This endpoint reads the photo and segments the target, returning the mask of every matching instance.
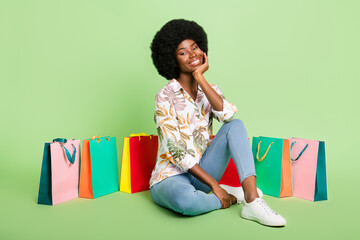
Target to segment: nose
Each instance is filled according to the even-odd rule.
[[[195,51],[193,50],[191,50],[189,56],[191,58],[195,57],[196,55]]]

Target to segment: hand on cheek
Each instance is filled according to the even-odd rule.
[[[208,60],[207,56],[205,52],[203,52],[203,61],[202,65],[193,72],[193,75],[200,74],[201,74],[201,75],[207,71],[209,67]]]

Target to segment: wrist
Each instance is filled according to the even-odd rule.
[[[210,188],[212,189],[216,189],[214,188],[220,187],[220,186],[218,182],[215,181],[210,183]]]
[[[203,75],[201,72],[194,71],[192,74],[193,76],[196,80],[200,79]]]
[[[202,73],[195,73],[193,76],[196,82],[200,84],[201,85],[203,85],[206,81],[206,80],[203,75]]]

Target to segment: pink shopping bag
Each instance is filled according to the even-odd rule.
[[[292,169],[293,187],[293,194],[294,196],[312,201],[327,200],[326,166],[325,165],[325,143],[321,141],[312,140],[296,138],[290,138],[291,154]]]
[[[70,140],[58,138],[53,140],[51,143],[45,143],[44,153],[39,187],[38,204],[54,205],[78,197],[79,178],[80,144],[80,140]]]

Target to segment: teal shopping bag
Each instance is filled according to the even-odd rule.
[[[285,197],[292,196],[291,162],[290,157],[290,153],[289,140],[285,139],[264,137],[253,137],[252,150],[254,157],[256,174],[257,178],[257,185],[263,192],[265,194],[277,197]]]
[[[316,182],[315,185],[315,192],[314,201],[327,200],[327,184],[326,169],[325,146],[325,142],[323,141],[319,141],[319,146],[317,162]]]
[[[91,168],[92,176],[93,196],[94,198],[102,196],[119,190],[118,164],[117,158],[116,141],[115,137],[108,138],[104,137],[102,138],[96,138],[90,141]]]
[[[81,165],[79,197],[95,198],[118,191],[119,191],[119,184],[118,167],[116,143],[116,137],[100,137],[95,136],[88,140],[84,140],[83,145],[83,156]]]
[[[41,169],[40,180],[38,196],[38,204],[52,205],[52,194],[51,173],[51,160],[50,143],[45,143],[43,155],[42,165]]]

